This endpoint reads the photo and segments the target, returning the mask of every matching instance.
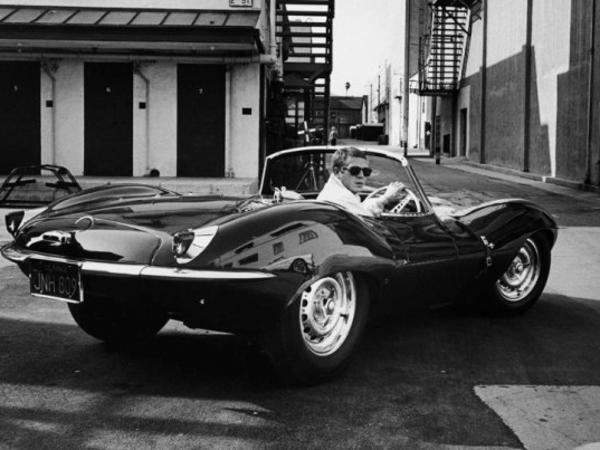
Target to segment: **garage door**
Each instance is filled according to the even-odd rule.
[[[225,68],[221,66],[215,66],[180,64],[178,68],[178,105],[177,170],[178,176],[197,177],[224,177],[225,140]]]
[[[40,140],[40,62],[0,61],[0,174],[8,174],[11,169],[17,166],[40,164],[41,145]]]
[[[85,121],[85,144],[84,171],[85,175],[106,176],[131,176],[133,161],[133,66],[128,63],[85,63],[85,105],[84,109]]]

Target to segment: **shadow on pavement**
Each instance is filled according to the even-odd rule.
[[[518,440],[493,412],[473,394],[475,384],[518,384],[587,385],[599,384],[600,304],[583,299],[573,301],[557,295],[545,295],[534,309],[522,317],[500,319],[480,316],[455,308],[407,314],[370,328],[348,371],[332,382],[309,388],[286,388],[276,383],[271,372],[243,340],[229,335],[216,335],[169,330],[160,334],[152,345],[123,353],[114,351],[86,336],[75,325],[0,318],[0,397],[0,441],[12,448],[41,448],[35,444],[43,441],[51,447],[109,446],[112,439],[135,446],[167,444],[191,449],[200,442],[208,445],[337,448],[382,446],[387,447],[422,448],[443,445],[472,445],[521,446]]]

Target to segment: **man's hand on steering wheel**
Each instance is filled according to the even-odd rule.
[[[414,210],[417,212],[421,212],[422,208],[418,197],[408,188],[402,182],[393,182],[388,185],[377,189],[369,194],[365,200],[373,198],[377,198],[381,206],[388,211],[394,214],[398,214],[404,211],[404,210],[410,203],[414,203]],[[389,203],[392,203],[395,202],[397,203],[389,208]]]
[[[382,197],[382,202],[383,200],[386,205],[392,201],[399,201],[402,196],[402,192],[407,188],[403,183],[398,181],[394,181],[387,186],[385,192]]]

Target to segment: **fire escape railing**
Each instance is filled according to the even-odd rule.
[[[277,16],[277,38],[281,49],[283,62],[284,98],[286,102],[286,126],[289,145],[295,137],[298,144],[302,141],[308,142],[306,131],[311,130],[310,136],[314,143],[316,138],[322,142],[326,140],[329,126],[330,88],[330,78],[332,67],[332,31],[334,12],[334,0],[276,0]]]
[[[424,96],[449,96],[458,90],[464,69],[465,58],[469,43],[469,39],[472,21],[479,17],[480,0],[439,0],[431,4],[431,17],[429,29],[429,33],[419,38],[419,74],[417,83],[411,86],[411,92]]]

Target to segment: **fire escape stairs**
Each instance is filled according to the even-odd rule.
[[[480,17],[481,0],[438,0],[430,5],[431,9],[430,32],[420,38],[419,47],[419,74],[417,86],[411,86],[411,91],[422,96],[450,96],[458,90],[464,67],[465,57],[467,52],[472,21]]]
[[[296,105],[303,103],[303,110],[298,113],[298,108],[288,108],[286,123],[293,124],[296,132],[304,126],[304,121],[310,129],[322,127],[325,136],[328,128],[330,97],[330,76],[332,68],[332,25],[334,14],[334,0],[276,0],[277,25],[276,35],[280,48],[283,64],[284,96],[296,98]]]

